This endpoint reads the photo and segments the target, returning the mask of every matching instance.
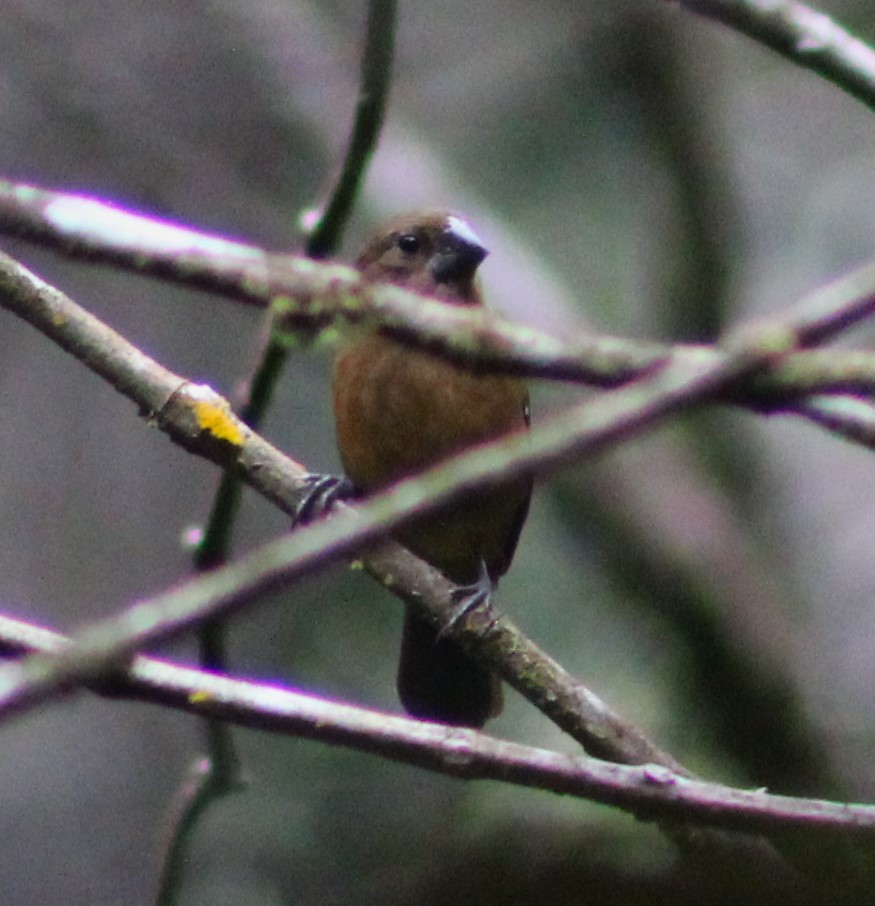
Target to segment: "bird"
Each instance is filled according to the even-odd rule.
[[[527,384],[517,377],[477,372],[431,354],[378,330],[352,335],[336,354],[332,371],[332,395],[337,444],[346,479],[356,495],[375,493],[456,453],[530,426]],[[533,492],[531,478],[522,476],[490,489],[471,491],[445,507],[397,530],[392,537],[463,589],[487,598],[510,566]],[[355,263],[365,282],[394,284],[450,305],[473,307],[484,305],[476,271],[488,252],[465,218],[450,212],[430,211],[399,216],[384,224],[362,249]],[[499,676],[469,658],[458,645],[406,605],[397,682],[400,701],[407,713],[424,720],[479,729],[503,707]]]

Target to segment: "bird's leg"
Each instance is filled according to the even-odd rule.
[[[351,499],[359,496],[359,492],[354,483],[344,476],[321,473],[314,473],[306,476],[304,482],[308,487],[306,493],[292,514],[292,528],[306,524],[326,514],[335,503]]]

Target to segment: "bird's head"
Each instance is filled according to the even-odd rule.
[[[422,293],[460,304],[478,304],[480,300],[475,278],[477,269],[487,254],[486,248],[464,219],[452,213],[433,212],[403,215],[387,223],[363,249],[357,260],[357,265],[367,279],[377,282],[391,282]]]

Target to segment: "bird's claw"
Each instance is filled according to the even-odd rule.
[[[335,503],[357,496],[357,490],[354,484],[346,477],[329,474],[314,473],[306,476],[304,482],[307,486],[307,490],[304,496],[292,514],[292,527],[307,524],[328,512]]]

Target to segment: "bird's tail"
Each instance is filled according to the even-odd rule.
[[[397,684],[400,699],[407,713],[420,719],[476,728],[482,727],[487,719],[500,712],[502,704],[501,684],[497,675],[474,662],[451,640],[439,636],[438,630],[406,608]]]

